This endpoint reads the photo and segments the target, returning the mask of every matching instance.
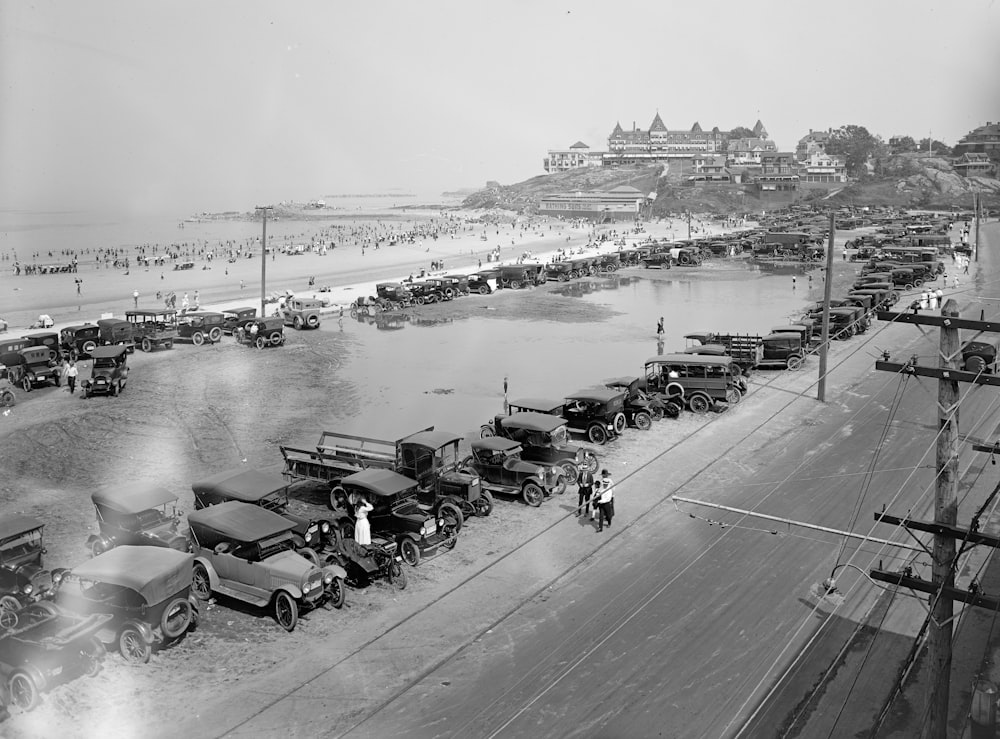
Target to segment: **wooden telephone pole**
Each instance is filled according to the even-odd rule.
[[[254,209],[262,215],[262,251],[261,274],[261,293],[260,300],[261,304],[260,313],[260,317],[263,318],[267,315],[265,309],[266,303],[266,266],[267,244],[267,231],[266,227],[269,212],[273,206],[258,206]]]
[[[830,304],[832,291],[833,259],[833,252],[835,225],[834,214],[831,210],[830,216],[829,233],[826,260],[826,275],[824,283],[824,299],[822,317],[820,354],[819,359],[819,375],[817,387],[817,401],[825,402],[826,379],[829,343],[830,339]]]
[[[947,739],[953,632],[954,600],[994,608],[1000,606],[999,600],[976,591],[963,591],[955,589],[956,541],[1000,547],[999,538],[981,534],[973,528],[963,529],[957,527],[957,515],[959,408],[959,382],[1000,386],[1000,376],[960,370],[961,348],[959,329],[1000,333],[1000,324],[960,319],[955,300],[949,299],[942,308],[940,316],[904,313],[878,312],[879,320],[935,326],[941,328],[938,367],[927,367],[883,361],[876,362],[876,369],[938,379],[938,403],[936,465],[936,490],[934,522],[925,522],[876,512],[876,520],[934,534],[932,549],[932,580],[928,582],[904,573],[874,570],[870,573],[873,579],[896,584],[930,594],[930,618],[928,644],[929,669],[928,722],[923,736],[927,739]]]

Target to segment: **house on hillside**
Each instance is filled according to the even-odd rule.
[[[798,161],[806,161],[813,153],[825,154],[832,134],[832,130],[822,131],[815,131],[809,128],[809,133],[798,141],[795,154]]]
[[[634,220],[639,216],[641,208],[647,197],[642,191],[627,185],[622,185],[607,191],[579,191],[571,193],[559,193],[540,197],[538,211],[539,215],[550,215],[573,219],[582,218],[601,222],[610,221]]]
[[[647,130],[638,129],[633,121],[632,130],[625,130],[618,122],[608,138],[608,151],[603,157],[605,165],[610,166],[683,160],[702,155],[720,154],[725,151],[729,133],[720,130],[717,126],[706,132],[696,121],[690,129],[668,129],[658,112]],[[756,138],[767,139],[767,133],[762,123],[758,120],[753,130]]]
[[[964,136],[954,148],[952,152],[954,156],[959,157],[967,153],[982,153],[996,155],[1000,154],[1000,123],[987,122],[987,124],[972,131]]]
[[[691,173],[684,178],[684,182],[688,184],[699,182],[730,183],[734,179],[726,166],[727,162],[726,156],[722,154],[713,154],[711,155],[699,155],[692,157],[692,164]]]
[[[989,177],[993,175],[995,171],[995,166],[988,154],[982,153],[965,153],[952,164],[957,174],[967,177],[974,176],[982,176]]]
[[[798,166],[799,183],[804,186],[813,185],[821,185],[826,186],[846,183],[848,179],[846,171],[846,164],[837,157],[823,153],[815,152]]]
[[[548,173],[560,172],[590,166],[602,166],[602,153],[592,153],[589,146],[581,141],[577,141],[567,149],[561,149],[549,150],[543,162],[543,168]]]
[[[727,165],[731,167],[748,166],[755,166],[760,164],[760,158],[763,153],[778,151],[775,142],[764,138],[739,138],[729,140],[726,151]]]
[[[755,179],[760,193],[793,191],[797,189],[799,180],[798,169],[795,155],[790,152],[767,152],[762,154],[760,170]]]

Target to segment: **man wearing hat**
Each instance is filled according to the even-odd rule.
[[[601,478],[600,485],[595,492],[598,502],[598,532],[603,531],[605,523],[610,527],[614,513],[614,483],[609,472],[606,468],[601,471]]]

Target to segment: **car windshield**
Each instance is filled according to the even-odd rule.
[[[282,492],[274,492],[260,499],[259,504],[260,506],[269,510],[280,511],[286,507],[288,502],[286,495]]]
[[[286,533],[257,542],[257,547],[259,547],[259,558],[262,560],[288,550],[294,550],[294,543],[291,537]]]
[[[112,369],[116,366],[116,362],[114,358],[109,358],[99,357],[94,360],[93,369]]]
[[[0,543],[0,558],[5,562],[9,560],[16,559],[23,556],[36,553],[42,547],[42,534],[41,529],[35,529],[30,531],[24,532],[8,539]]]
[[[168,521],[174,520],[164,512],[166,510],[154,509],[149,509],[136,514],[136,529],[140,530],[154,527]]]

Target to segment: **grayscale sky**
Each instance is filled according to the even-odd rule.
[[[488,178],[511,184],[540,173],[545,151],[581,141],[602,150],[615,123],[646,128],[658,110],[668,128],[752,126],[759,117],[781,149],[791,149],[808,130],[858,123],[886,139],[896,133],[953,142],[977,125],[1000,119],[1000,4],[993,0],[947,2],[878,0],[717,2],[461,1],[417,0],[281,2],[227,1],[0,0],[0,209],[108,209],[183,215],[198,211],[245,210],[258,203],[310,199],[328,194],[403,191],[424,195],[482,186]]]

